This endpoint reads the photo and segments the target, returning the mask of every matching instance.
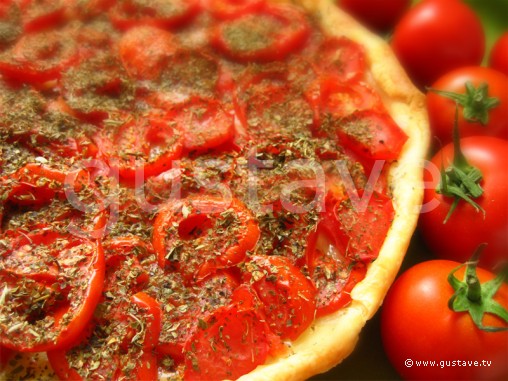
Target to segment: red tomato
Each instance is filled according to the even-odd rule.
[[[161,208],[154,221],[153,245],[158,257],[159,264],[162,268],[169,267],[179,268],[187,279],[203,279],[216,270],[233,266],[243,261],[248,251],[254,248],[260,234],[257,224],[250,212],[239,200],[233,199],[229,201],[211,197],[201,196],[178,200],[171,200]],[[224,229],[224,233],[220,235],[216,234],[216,229]]]
[[[93,56],[84,58],[80,64],[62,73],[61,83],[63,100],[76,116],[85,121],[95,123],[102,121],[115,111],[131,108],[134,101],[134,84],[130,79],[116,56],[99,52]]]
[[[474,207],[466,202],[461,200],[447,222],[443,223],[449,211],[454,199],[437,193],[435,189],[441,181],[438,172],[442,165],[446,168],[452,163],[454,152],[453,144],[447,145],[433,157],[425,174],[426,188],[424,194],[423,210],[420,216],[419,226],[427,244],[436,255],[441,258],[454,260],[460,262],[465,262],[478,245],[484,242],[488,244],[480,261],[486,267],[491,267],[500,261],[508,259],[508,187],[508,171],[506,171],[506,155],[508,151],[508,142],[499,138],[475,136],[460,140],[461,149],[469,164],[479,169],[484,176],[479,185],[485,190],[481,197],[474,199],[484,210],[485,214],[480,211],[476,211]]]
[[[464,116],[464,107],[459,106],[459,128],[461,137],[474,136],[493,136],[508,139],[508,77],[497,71],[486,67],[470,67],[458,68],[446,74],[432,85],[432,89],[460,94],[466,94],[466,82],[470,82],[476,90],[482,84],[488,85],[488,91],[479,99],[476,93],[468,103],[473,105],[469,109],[482,110],[486,108],[474,103],[486,104],[487,98],[495,98],[499,101],[498,105],[487,110],[488,121],[485,125],[478,121],[469,123]],[[452,141],[452,134],[455,118],[456,102],[430,90],[427,94],[427,106],[432,134],[439,139],[439,143],[444,145]],[[479,112],[475,114],[477,118],[483,114]]]
[[[67,7],[70,0],[19,0],[20,11],[22,12],[22,20],[24,31],[29,33],[46,29],[54,28],[65,22],[67,19]]]
[[[236,297],[237,302],[217,310],[207,318],[203,320],[198,330],[188,341],[185,348],[186,357],[185,380],[194,381],[202,380],[213,381],[218,381],[226,379],[235,379],[253,370],[259,365],[264,363],[269,355],[279,348],[280,344],[276,336],[271,332],[267,324],[259,313],[256,304],[256,297],[248,287],[243,285],[236,292]]]
[[[131,29],[123,34],[118,44],[120,59],[128,74],[138,80],[154,80],[159,78],[160,74],[167,62],[169,56],[175,53],[177,45],[172,34],[164,30],[149,26],[139,26]]]
[[[150,281],[150,292],[155,291],[158,300],[162,305],[170,307],[163,310],[163,328],[157,349],[161,354],[170,355],[176,364],[184,363],[186,355],[185,348],[186,344],[198,330],[204,321],[217,310],[230,305],[234,291],[239,285],[239,279],[227,271],[221,271],[190,287],[185,287],[181,278],[172,274],[164,273],[161,278],[153,277]],[[172,292],[162,291],[169,280],[179,283],[180,288],[171,290]]]
[[[258,61],[265,62],[281,60],[298,49],[305,43],[310,32],[310,27],[304,14],[296,8],[288,5],[269,5],[258,11],[221,23],[212,31],[210,43],[220,52],[231,59],[242,62]]]
[[[383,32],[392,29],[411,4],[411,0],[339,0],[338,5],[367,26],[377,31]]]
[[[163,29],[180,27],[184,25],[194,17],[199,12],[200,6],[198,0],[152,0],[148,2],[143,0],[119,0],[109,13],[111,22],[116,28],[124,30],[139,25],[149,25],[162,28]]]
[[[405,380],[427,380],[504,379],[508,374],[508,364],[505,360],[508,352],[508,332],[488,332],[478,329],[467,312],[455,312],[448,308],[448,302],[454,292],[447,280],[448,274],[460,264],[455,261],[435,260],[421,263],[404,272],[394,283],[385,298],[381,312],[381,333],[386,354],[395,368]],[[508,309],[508,284],[503,284],[494,299]],[[508,326],[492,314],[486,314],[483,320],[484,326]],[[476,269],[482,283],[494,278],[493,274],[485,270]],[[463,280],[464,268],[455,273],[458,280]],[[419,364],[420,361],[435,361],[435,366]],[[452,241],[458,243],[464,236],[460,235]],[[477,361],[484,366],[472,366],[472,361]]]
[[[408,138],[407,136],[386,111],[382,110],[372,110],[358,111],[344,119],[337,129],[337,135],[344,145],[350,148],[358,154],[371,159],[380,160],[395,160],[399,157],[401,150]]]
[[[158,302],[143,292],[138,292],[117,307],[102,308],[111,316],[101,319],[102,328],[97,330],[91,329],[91,338],[68,350],[57,350],[48,352],[48,358],[52,368],[62,381],[71,381],[115,379],[131,378],[135,374],[135,379],[150,381],[156,381],[158,377],[157,358],[154,351],[158,342],[161,326],[161,311]],[[93,369],[93,374],[88,373]],[[105,352],[108,356],[102,356]]]
[[[263,311],[270,329],[283,339],[288,338],[294,340],[311,324],[315,316],[316,306],[315,301],[316,291],[311,283],[298,268],[291,264],[289,259],[279,256],[266,256],[256,255],[246,265],[246,272],[244,276],[251,284],[263,304]]]
[[[26,83],[41,87],[45,82],[59,78],[62,71],[77,62],[78,58],[78,52],[76,43],[73,37],[69,35],[69,30],[63,29],[62,31],[57,29],[43,32],[25,34],[17,42],[7,53],[6,58],[0,59],[0,71],[6,80],[10,81],[17,85]]]
[[[176,104],[188,102],[194,97],[211,98],[218,98],[223,90],[229,90],[231,87],[227,73],[215,58],[210,55],[197,50],[179,49],[176,53],[170,56],[167,60],[159,78],[156,84],[156,89],[153,93],[149,93],[147,97],[147,101],[161,108],[171,108]]]
[[[232,19],[253,12],[257,11],[265,5],[266,1],[264,0],[209,0],[209,6],[210,10],[214,17],[221,19]]]
[[[415,83],[421,86],[429,85],[450,70],[463,66],[481,64],[485,49],[485,38],[481,22],[478,17],[466,4],[458,0],[426,0],[417,4],[405,14],[396,27],[393,35],[392,46],[397,56]]]
[[[332,116],[338,120],[351,115],[355,112],[379,108],[383,106],[379,95],[361,83],[350,83],[346,84],[339,79],[341,78],[333,75],[322,75],[318,80],[311,84],[306,92],[306,96],[314,111],[314,121],[315,133],[319,136],[325,134],[331,127],[328,119]]]
[[[362,46],[344,37],[338,38],[328,38],[321,44],[317,53],[315,53],[317,70],[323,74],[338,78],[342,81],[352,81],[360,80],[363,76],[366,69],[365,58],[365,53]]]
[[[92,317],[95,308],[101,296],[105,271],[104,255],[101,244],[68,234],[63,234],[50,229],[42,229],[26,233],[22,231],[11,233],[4,239],[11,244],[2,247],[0,257],[2,262],[0,276],[2,282],[5,301],[0,309],[3,322],[0,329],[0,344],[19,351],[38,352],[56,349],[75,344]]]
[[[224,110],[220,102],[203,98],[193,97],[187,102],[175,108],[171,113],[178,128],[180,128],[184,136],[183,141],[184,147],[186,151],[191,153],[204,152],[218,147],[229,142],[233,139],[235,133],[234,116]]]
[[[497,41],[491,50],[489,62],[489,66],[503,73],[508,76],[508,32],[505,32]]]
[[[122,114],[117,120],[119,125],[106,126],[97,134],[95,139],[102,155],[106,158],[111,168],[118,171],[119,177],[131,184],[159,174],[172,167],[172,161],[179,158],[183,147],[183,140],[181,132],[172,125],[172,120],[162,112],[153,110],[142,115]]]
[[[2,24],[2,32],[0,35],[0,51],[14,43],[19,37],[22,33],[21,20],[20,21],[21,15],[18,6],[13,0],[5,0],[0,3],[0,21]]]

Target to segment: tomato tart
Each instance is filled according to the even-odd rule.
[[[365,322],[376,312],[402,261],[417,221],[422,194],[421,177],[429,137],[423,97],[412,85],[385,42],[366,30],[329,1],[193,0],[7,0],[0,7],[0,352],[5,379],[116,380],[287,380],[305,379],[339,364],[353,349]]]

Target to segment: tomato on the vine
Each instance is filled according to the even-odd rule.
[[[497,138],[482,136],[460,139],[460,146],[463,154],[470,166],[475,167],[481,172],[481,179],[477,181],[483,190],[483,194],[476,198],[469,195],[477,207],[463,200],[458,202],[453,212],[449,215],[450,209],[455,203],[454,197],[450,197],[437,193],[436,189],[440,182],[440,177],[437,173],[441,167],[447,168],[454,160],[455,146],[451,143],[444,147],[433,157],[425,174],[426,188],[424,194],[423,210],[420,216],[419,226],[427,244],[438,257],[463,262],[467,260],[471,252],[481,243],[488,243],[480,263],[489,268],[508,258],[508,183],[508,173],[506,169],[506,154],[508,150],[508,141]],[[468,178],[472,179],[475,173],[461,165],[459,172],[455,171],[449,175],[453,177],[460,172],[465,173]]]
[[[391,29],[404,13],[411,4],[411,0],[392,0],[388,1],[370,0],[340,0],[338,4],[342,8],[369,27],[376,31],[383,32]]]
[[[490,56],[489,62],[489,66],[503,73],[508,76],[508,32],[503,33],[496,42],[491,51]]]
[[[446,144],[451,141],[455,114],[456,103],[459,102],[459,114],[458,123],[461,137],[474,136],[495,136],[501,138],[508,138],[508,77],[497,71],[489,68],[477,66],[468,66],[451,71],[439,78],[432,86],[427,95],[427,106],[432,135],[438,138],[441,144]]]
[[[457,262],[444,260],[433,260],[420,263],[403,273],[394,283],[385,298],[381,312],[381,333],[386,354],[394,367],[404,379],[418,380],[503,379],[508,375],[508,364],[505,359],[508,352],[508,331],[489,332],[478,328],[470,314],[466,311],[456,312],[447,306],[456,289],[447,280],[449,274],[461,264]],[[498,327],[507,328],[508,324],[494,314],[486,313],[481,318],[481,324],[486,328]],[[501,282],[493,300],[508,309],[508,284]],[[494,274],[479,268],[475,269],[484,290],[488,282],[494,278]],[[474,305],[473,295],[462,293],[462,303]],[[456,281],[462,280],[464,272],[463,268],[455,273]],[[461,310],[457,305],[458,295],[452,304],[456,310]],[[487,298],[482,294],[481,301],[485,304]],[[429,365],[433,360],[434,366]],[[422,365],[425,360],[427,366]]]
[[[483,58],[485,47],[485,38],[481,22],[477,15],[466,4],[458,0],[443,1],[439,0],[425,0],[415,6],[406,13],[396,27],[393,35],[392,46],[397,56],[415,83],[421,86],[429,85],[442,75],[455,68],[468,65],[479,65]]]

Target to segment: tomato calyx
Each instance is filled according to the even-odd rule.
[[[443,223],[447,222],[461,199],[465,201],[475,208],[476,211],[482,211],[485,218],[485,210],[472,199],[480,197],[483,193],[483,189],[479,184],[483,177],[482,172],[477,168],[469,164],[460,147],[460,140],[458,128],[458,107],[456,107],[454,128],[453,133],[454,154],[453,163],[445,170],[442,166],[441,173],[441,180],[435,191],[447,197],[454,197],[454,200],[446,217]]]
[[[499,106],[500,102],[498,98],[494,97],[489,97],[488,84],[487,82],[483,82],[475,88],[473,84],[468,80],[465,84],[465,92],[464,94],[434,89],[428,89],[437,94],[454,101],[463,107],[463,113],[464,119],[471,123],[479,123],[483,126],[487,125],[489,121],[489,110],[493,109]]]
[[[455,312],[468,312],[476,326],[482,330],[490,332],[507,331],[508,327],[485,326],[482,324],[483,316],[487,313],[495,315],[499,317],[508,323],[508,311],[501,305],[493,299],[494,296],[504,282],[506,271],[500,272],[498,276],[488,282],[481,284],[476,272],[479,257],[486,244],[481,244],[476,250],[470,261],[455,268],[448,276],[448,281],[455,292],[448,302],[448,307]],[[457,279],[454,274],[464,265],[466,265],[466,269],[463,282]]]

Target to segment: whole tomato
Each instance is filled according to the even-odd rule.
[[[479,329],[468,312],[455,312],[448,308],[448,303],[455,291],[447,280],[448,275],[460,264],[454,261],[442,260],[433,260],[420,263],[403,273],[393,284],[386,297],[381,312],[381,333],[386,354],[394,367],[404,379],[419,380],[441,380],[504,379],[508,374],[508,364],[506,357],[508,350],[508,331],[490,332]],[[493,299],[508,309],[508,284],[502,283]],[[481,322],[485,326],[508,327],[501,319],[491,314],[485,314]],[[494,278],[494,274],[482,269],[477,269],[477,274],[482,284]],[[458,281],[463,279],[464,267],[455,274]],[[479,363],[474,367],[474,361]]]
[[[409,6],[411,2],[410,0],[340,0],[338,5],[362,22],[367,26],[377,31],[383,32],[391,29],[400,18]]]
[[[425,175],[426,188],[424,192],[424,201],[419,223],[420,230],[429,248],[440,258],[464,262],[479,244],[488,243],[481,260],[484,267],[491,267],[508,258],[508,173],[506,165],[506,161],[508,150],[508,141],[498,138],[482,136],[467,137],[460,140],[461,151],[469,164],[481,171],[482,179],[478,182],[484,193],[480,197],[471,199],[483,210],[478,210],[472,205],[464,200],[460,200],[446,222],[444,222],[454,203],[454,198],[437,193],[436,189],[440,183],[440,176],[439,171],[441,167],[448,168],[454,161],[454,145],[450,144],[442,148],[429,162]]]
[[[440,143],[447,144],[452,140],[452,132],[454,123],[456,104],[455,98],[463,99],[459,104],[459,115],[458,122],[461,137],[480,135],[494,136],[502,138],[508,138],[508,77],[497,70],[478,66],[468,66],[451,71],[437,80],[432,86],[433,91],[427,92],[427,106],[432,134],[439,139]],[[440,92],[457,94],[451,98],[444,96]],[[472,91],[466,91],[466,86],[468,82],[472,85]]]
[[[496,42],[492,49],[490,54],[489,65],[492,68],[502,72],[508,76],[508,32],[505,32]]]
[[[392,46],[397,56],[415,83],[420,86],[430,85],[442,75],[449,71],[458,67],[470,65],[480,65],[485,49],[485,36],[480,19],[469,7],[459,0],[424,0],[409,10],[402,18],[395,28],[392,42]]]

